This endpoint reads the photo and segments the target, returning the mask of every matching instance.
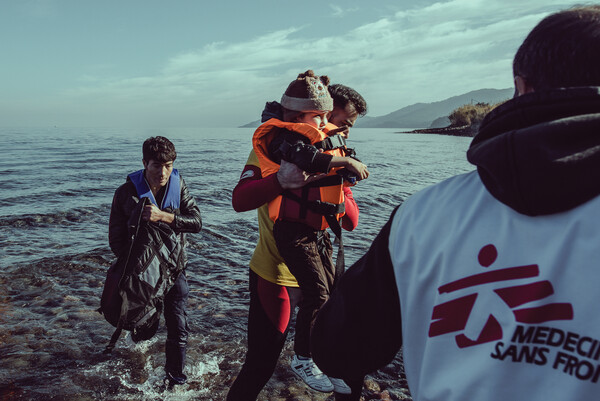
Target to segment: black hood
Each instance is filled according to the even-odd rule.
[[[583,87],[579,88],[563,88],[545,92],[535,92],[512,99],[490,112],[484,120],[467,153],[468,161],[477,166],[479,176],[490,193],[497,199],[520,213],[532,216],[552,214],[568,210],[585,202],[600,194],[600,87]]]

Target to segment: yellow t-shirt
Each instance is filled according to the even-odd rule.
[[[269,218],[268,204],[264,204],[258,208],[259,240],[256,247],[250,262],[250,267],[254,272],[267,281],[283,286],[299,287],[296,279],[291,273],[279,253],[275,241],[273,234],[273,228],[274,222]],[[260,164],[257,156],[252,150],[245,165],[252,165],[260,168]]]

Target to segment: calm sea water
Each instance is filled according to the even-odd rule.
[[[244,359],[248,302],[247,266],[258,237],[255,212],[234,213],[230,198],[251,147],[252,129],[190,129],[151,130],[55,129],[1,129],[0,139],[0,400],[223,400]],[[112,195],[128,173],[142,168],[141,142],[149,136],[164,135],[173,141],[178,151],[176,164],[201,208],[204,225],[202,233],[189,235],[188,277],[190,284],[189,312],[191,331],[187,371],[189,383],[174,390],[164,389],[164,326],[152,340],[135,345],[123,335],[111,357],[101,353],[114,329],[96,312],[106,272],[113,258],[108,245],[107,229]],[[361,210],[359,228],[344,236],[347,265],[360,258],[396,206],[418,189],[474,168],[464,160],[469,138],[416,134],[401,134],[389,129],[353,129],[350,140],[372,175],[352,190]],[[333,396],[310,391],[287,370],[292,348],[292,332],[274,375],[261,394],[260,400],[332,400]],[[399,379],[401,364],[399,356],[391,365],[368,377],[365,399],[407,399],[407,391]]]

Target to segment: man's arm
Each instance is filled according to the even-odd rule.
[[[343,274],[330,298],[320,310],[311,333],[311,350],[315,363],[329,376],[353,379],[359,378],[391,362],[402,345],[402,340],[400,306],[395,277],[388,246],[392,216],[375,239],[367,253]]]
[[[342,228],[348,231],[352,231],[357,227],[359,218],[359,209],[357,204],[353,197],[352,190],[348,187],[343,187],[344,194],[345,198],[345,213],[342,219]]]
[[[255,165],[245,165],[240,179],[233,191],[232,198],[232,206],[236,212],[242,212],[252,210],[257,208],[273,199],[283,191],[282,187],[277,179],[277,174],[273,174],[267,177],[263,178],[261,174],[261,169]]]
[[[282,159],[280,170],[276,173],[263,178],[259,167],[247,164],[242,172],[240,180],[233,191],[232,198],[232,205],[235,211],[242,212],[255,209],[272,200],[283,192],[284,189],[299,188],[309,183],[322,177],[319,175],[311,175],[301,170],[296,166]]]
[[[169,225],[177,232],[186,232],[195,233],[200,232],[202,226],[202,222],[200,210],[193,196],[191,195],[183,178],[180,178],[181,186],[180,209],[176,211],[175,210],[173,222]]]

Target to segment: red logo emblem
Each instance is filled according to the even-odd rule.
[[[528,303],[546,298],[555,293],[552,285],[549,281],[546,280],[502,288],[493,290],[512,311],[517,322],[531,324],[536,324],[554,320],[573,320],[573,309],[571,303],[549,303],[541,306],[529,307],[520,307]],[[435,337],[445,334],[464,330],[478,295],[477,292],[435,306],[432,315],[432,320],[429,330],[429,337]],[[451,293],[456,291],[489,283],[521,279],[528,279],[539,276],[539,265],[526,265],[499,269],[469,276],[438,287],[439,294]],[[493,314],[489,314],[488,318],[477,339],[472,339],[461,333],[455,337],[458,347],[463,348],[498,340],[502,339],[502,328]],[[498,254],[494,245],[490,244],[483,247],[479,252],[478,259],[480,265],[487,268],[496,260]]]

